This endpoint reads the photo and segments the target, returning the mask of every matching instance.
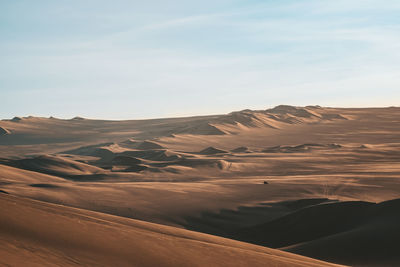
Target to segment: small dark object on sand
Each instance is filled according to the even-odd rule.
[[[270,184],[266,181],[264,181],[263,184]]]

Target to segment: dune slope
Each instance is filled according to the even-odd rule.
[[[0,265],[22,266],[28,262],[33,266],[185,266],[338,266],[327,263],[288,253],[212,236],[192,232],[185,230],[138,221],[41,202],[16,197],[6,194],[0,194],[0,211],[2,215],[0,219]]]
[[[399,229],[400,217],[398,211],[400,207],[400,199],[376,203],[357,201],[326,203],[304,208],[282,217],[262,224],[242,229],[236,233],[236,238],[245,241],[277,248],[286,247],[285,250],[319,259],[357,266],[397,266],[400,261],[397,245],[400,241],[400,233]]]

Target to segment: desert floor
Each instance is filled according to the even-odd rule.
[[[0,265],[23,266],[28,261],[37,266],[111,266],[336,266],[331,263],[355,266],[400,266],[399,247],[400,235],[400,107],[362,109],[278,106],[272,109],[255,111],[245,110],[224,115],[148,120],[113,121],[92,120],[78,117],[68,120],[53,118],[26,117],[0,121]]]

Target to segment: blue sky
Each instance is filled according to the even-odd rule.
[[[91,118],[124,119],[146,118],[225,113],[246,108],[263,109],[280,104],[304,105],[315,104],[327,106],[382,106],[399,105],[400,93],[400,0],[315,0],[301,1],[253,0],[185,1],[150,0],[146,1],[58,0],[21,1],[17,0],[0,0],[0,118],[29,115],[68,118],[78,115]]]

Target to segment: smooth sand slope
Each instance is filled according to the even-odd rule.
[[[278,266],[337,266],[330,264],[284,252],[180,229],[76,209],[16,197],[1,193],[0,198],[0,211],[2,215],[0,219],[0,265],[9,266],[62,266]]]

